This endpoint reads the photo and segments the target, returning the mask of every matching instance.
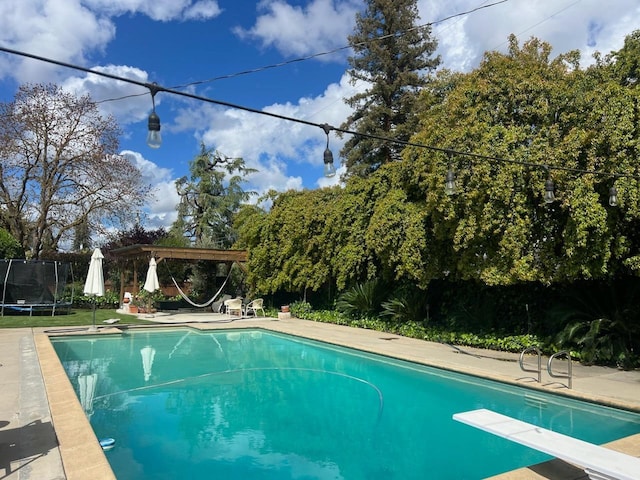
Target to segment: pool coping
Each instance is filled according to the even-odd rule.
[[[79,480],[89,478],[100,480],[112,480],[116,478],[88,420],[72,385],[50,341],[50,337],[95,334],[87,331],[68,331],[59,329],[53,330],[34,331],[34,340],[50,409],[52,421],[59,443],[60,454],[67,480]],[[229,323],[206,322],[136,326],[135,330],[150,328],[190,328],[203,331],[209,330],[258,328],[351,348],[455,372],[467,374],[500,382],[640,413],[640,404],[604,396],[559,389],[552,386],[520,382],[501,374],[471,367],[461,368],[446,362],[421,357],[409,348],[392,355],[382,347],[391,341],[407,338],[379,332],[372,336],[353,328],[343,326],[328,333],[327,324],[292,319],[275,321],[262,319]],[[491,477],[495,480],[541,479],[550,478],[559,480],[585,478],[583,471],[559,460],[553,460],[537,465],[526,467]],[[640,433],[603,445],[609,448],[640,457]],[[124,330],[114,327],[101,327],[99,335],[121,334]],[[348,335],[357,330],[361,335]],[[335,331],[339,335],[328,335]]]

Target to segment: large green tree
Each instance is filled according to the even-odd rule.
[[[196,245],[203,247],[228,248],[236,241],[236,234],[233,225],[233,218],[242,204],[248,201],[254,192],[244,191],[243,184],[246,175],[256,171],[246,166],[243,158],[230,158],[202,145],[200,153],[190,162],[190,175],[183,177],[176,181],[176,187],[181,200],[178,206],[178,217],[172,228],[173,234],[183,235]]]
[[[331,189],[322,189],[310,191],[290,191],[280,194],[272,193],[273,205],[268,213],[253,209],[247,210],[236,219],[241,232],[242,242],[238,245],[250,248],[249,279],[261,292],[274,292],[280,290],[303,293],[306,289],[317,290],[327,283],[331,277],[331,257],[334,252],[334,244],[328,242],[329,234],[327,230],[333,227],[332,223],[326,221],[328,207],[339,197],[339,186]]]
[[[377,199],[385,196],[389,189],[390,181],[384,168],[367,178],[352,178],[344,188],[340,187],[278,193],[272,192],[273,205],[268,212],[255,207],[247,207],[236,218],[240,236],[238,246],[249,250],[249,281],[262,292],[271,293],[281,290],[302,293],[307,290],[317,291],[323,288],[343,290],[357,282],[387,274],[381,269],[373,248],[369,245],[367,229],[377,206]]]
[[[416,0],[368,0],[365,12],[357,14],[355,31],[348,39],[354,53],[349,59],[350,68],[348,72],[354,85],[364,82],[366,89],[345,100],[354,111],[340,128],[375,136],[407,141],[414,132],[417,125],[416,101],[420,90],[425,84],[427,74],[439,64],[439,57],[433,56],[438,43],[431,37],[431,26],[417,27],[418,14]],[[384,164],[401,159],[401,146],[371,137],[356,135],[348,139],[341,153],[346,163],[348,176],[366,176]]]
[[[117,226],[120,216],[143,202],[147,190],[136,167],[125,157],[118,155],[118,137],[120,132],[114,118],[101,115],[93,101],[87,96],[78,97],[62,90],[58,85],[21,85],[13,101],[0,104],[0,223],[16,238],[31,257],[38,258],[45,252],[56,250],[62,241],[72,241],[77,228],[82,225],[88,226],[91,231],[105,231],[109,227]]]
[[[263,291],[318,289],[327,284],[340,290],[374,277],[389,282],[404,282],[425,289],[433,279],[480,282],[490,286],[530,282],[554,283],[614,276],[640,272],[639,104],[639,87],[628,80],[630,69],[617,64],[621,59],[633,59],[635,34],[620,52],[608,56],[592,67],[581,70],[577,53],[571,52],[552,57],[550,45],[533,38],[521,45],[512,36],[508,53],[488,52],[479,67],[470,73],[441,72],[430,81],[420,99],[421,127],[411,141],[444,149],[407,148],[406,161],[387,163],[365,178],[352,177],[343,188],[317,191],[289,192],[277,195],[270,213],[253,209],[240,234],[250,252],[249,268]],[[443,188],[448,168],[456,171],[458,195],[447,196]],[[545,183],[550,176],[554,180],[556,200],[551,205],[544,202]],[[620,203],[616,208],[608,205],[609,190],[615,185]],[[446,154],[446,149],[483,155],[491,158]]]
[[[494,157],[498,160],[481,159],[463,155],[450,155],[417,148],[406,149],[409,184],[403,188],[424,192],[430,223],[428,243],[440,259],[448,259],[442,267],[458,279],[478,279],[488,284],[505,284],[522,281],[550,282],[610,276],[637,257],[640,246],[621,233],[626,222],[636,223],[638,187],[637,179],[615,175],[638,175],[638,118],[638,91],[602,74],[602,66],[580,70],[578,53],[571,52],[552,58],[550,45],[535,39],[525,42],[521,48],[512,36],[508,53],[489,52],[476,70],[467,74],[441,73],[422,98],[423,114],[420,132],[412,139],[418,143]],[[456,170],[458,195],[444,195],[444,181],[448,168]],[[544,202],[545,183],[549,177],[555,182],[556,201],[548,206]],[[619,207],[608,206],[609,191],[615,185],[621,198]]]

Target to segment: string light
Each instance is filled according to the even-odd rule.
[[[546,204],[550,204],[554,202],[555,200],[555,186],[553,180],[550,175],[549,175],[546,181],[545,182],[545,187],[544,200]]]
[[[451,155],[459,155],[474,159],[500,163],[513,164],[535,168],[544,168],[549,172],[553,170],[601,176],[613,176],[623,178],[629,178],[640,181],[640,176],[624,173],[611,173],[554,165],[543,165],[530,162],[460,151],[386,137],[378,135],[348,130],[326,124],[321,124],[235,104],[161,86],[155,83],[143,82],[71,64],[0,46],[0,51],[52,64],[143,87],[152,93],[152,97],[159,92],[163,92],[222,106],[267,116],[278,119],[321,128],[328,135],[328,131],[332,130],[340,133],[383,141],[400,145],[419,148]],[[545,197],[550,197],[552,193],[555,201],[555,186],[550,176],[545,184]],[[325,152],[325,160],[329,159],[327,152],[329,143]],[[547,186],[552,186],[552,190],[547,190]],[[334,155],[329,151],[332,160]]]
[[[158,91],[158,89],[153,86],[150,89],[152,101],[153,106],[152,111],[148,118],[148,128],[147,143],[149,147],[157,149],[161,146],[162,142],[162,138],[160,132],[161,125],[160,124],[160,119],[155,110],[155,96]]]
[[[456,194],[456,187],[455,174],[453,170],[450,164],[446,175],[445,188],[445,195],[451,196]]]
[[[617,190],[615,186],[612,186],[609,191],[609,202],[608,202],[611,207],[616,207],[618,204],[618,194]]]
[[[336,170],[334,164],[333,154],[329,148],[329,132],[331,131],[332,127],[325,123],[322,127],[326,135],[327,139],[326,148],[324,152],[324,173],[325,177],[330,178],[336,175]]]

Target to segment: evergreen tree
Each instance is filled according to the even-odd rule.
[[[415,109],[418,93],[426,82],[426,74],[437,67],[441,59],[433,56],[438,42],[431,38],[431,26],[417,27],[418,14],[416,0],[368,0],[365,12],[357,14],[355,33],[348,38],[355,55],[349,58],[351,83],[367,82],[367,89],[345,100],[354,110],[352,114],[341,127],[360,133],[407,141],[416,130],[418,122]],[[400,159],[401,145],[373,138],[356,135],[349,139],[341,153],[346,163],[348,176],[366,176],[384,164]]]
[[[190,176],[181,178],[176,181],[176,187],[181,199],[178,208],[178,218],[172,227],[172,232],[182,234],[200,247],[229,248],[235,241],[236,236],[233,227],[233,218],[239,207],[254,194],[246,191],[241,187],[246,175],[256,171],[246,167],[243,158],[229,158],[216,151],[207,148],[203,145],[200,153],[190,164]]]

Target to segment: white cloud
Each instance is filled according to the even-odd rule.
[[[347,45],[346,39],[353,29],[355,12],[362,8],[361,2],[353,0],[338,2],[331,0],[312,0],[304,7],[291,5],[283,0],[270,0],[259,3],[259,10],[265,12],[257,18],[255,25],[248,30],[238,28],[234,31],[243,38],[259,39],[264,47],[273,47],[286,56],[300,56],[318,53]],[[344,52],[338,57],[331,55],[317,58],[327,60],[344,60]]]
[[[310,171],[317,172],[317,182],[328,185],[336,183],[340,178],[323,181],[323,153],[326,146],[326,136],[321,128],[275,118],[255,113],[196,104],[181,111],[175,119],[174,130],[197,131],[197,137],[207,145],[230,157],[243,157],[247,166],[260,171],[248,178],[250,186],[261,194],[271,189],[280,191],[292,188],[298,189],[303,187],[302,179],[296,170],[304,170],[307,177]],[[277,115],[309,121],[318,124],[340,125],[349,115],[351,109],[343,103],[343,98],[353,95],[359,88],[350,85],[348,75],[343,75],[339,84],[330,84],[320,96],[300,98],[297,103],[276,104],[265,107],[264,111]],[[339,139],[334,133],[330,133],[330,147],[338,164],[338,154],[346,139]]]
[[[596,50],[604,54],[622,47],[625,36],[638,27],[637,19],[640,15],[640,5],[637,0],[619,0],[607,3],[606,9],[600,0],[541,0],[536,2],[507,2],[438,24],[432,29],[439,42],[439,52],[443,58],[442,66],[454,70],[468,71],[478,65],[486,51],[496,50],[505,52],[508,46],[508,36],[513,33],[517,36],[521,44],[533,36],[550,43],[553,47],[552,56],[574,50],[580,50],[584,67],[592,62],[592,55]],[[477,8],[479,4],[470,0],[420,0],[418,4],[423,23],[439,20],[447,16]]]
[[[184,0],[84,0],[84,3],[99,12],[113,16],[138,13],[148,16],[152,19],[160,21],[181,20],[202,20],[212,18],[220,14],[221,11],[216,0],[204,0],[200,1]]]
[[[76,0],[1,0],[0,5],[0,44],[6,47],[67,63],[85,65],[88,54],[103,51],[116,34],[114,17],[129,14],[142,14],[159,21],[182,20],[206,20],[217,16],[222,12],[216,0],[85,0],[81,2]],[[30,82],[61,82],[69,70],[40,61],[17,56],[0,59],[0,78],[11,77],[19,83]]]
[[[33,0],[3,0],[0,4],[0,42],[3,46],[66,62],[83,63],[85,52],[95,49],[100,49],[115,36],[115,27],[110,20],[97,15],[78,3],[72,2],[45,2]],[[10,76],[19,82],[54,81],[60,78],[59,68],[40,61],[15,57],[0,63],[0,77]]]
[[[94,101],[98,103],[99,109],[105,114],[112,114],[121,126],[147,119],[151,106],[149,90],[141,86],[131,84],[96,75],[89,74],[82,77],[69,77],[62,84],[62,88],[78,95],[89,94]],[[95,67],[91,69],[98,71],[144,83],[148,80],[148,73],[135,67],[125,66],[109,65],[101,67]],[[156,104],[160,104],[160,99],[156,98]]]
[[[171,225],[177,218],[176,207],[180,201],[175,186],[175,179],[173,178],[173,172],[169,169],[160,167],[154,163],[144,158],[141,153],[128,150],[124,150],[120,154],[126,157],[140,170],[143,183],[152,185],[152,190],[149,196],[149,200],[144,207],[144,212],[149,220],[152,227],[157,228],[162,226],[167,227]]]
[[[189,7],[185,9],[183,16],[187,20],[206,20],[218,16],[221,12],[220,8],[217,1],[210,0],[204,1],[197,2]]]

